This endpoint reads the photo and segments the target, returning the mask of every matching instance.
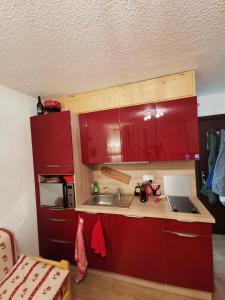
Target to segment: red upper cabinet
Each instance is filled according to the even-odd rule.
[[[137,105],[118,109],[114,109],[82,114],[80,116],[80,125],[82,152],[82,159],[84,163],[130,162],[135,162],[161,160],[193,160],[198,158],[199,149],[198,140],[197,97],[168,101],[152,104]]]
[[[158,156],[159,160],[194,160],[199,152],[198,135],[197,103],[197,97],[192,97],[190,98],[162,102],[156,103],[156,125],[157,129],[158,149]]]
[[[140,105],[128,107],[120,108],[120,125],[121,137],[122,157],[122,161],[127,162],[143,161],[147,161],[156,160],[157,156],[157,138],[156,133],[155,110],[155,104],[145,104],[144,105]]]
[[[95,112],[82,114],[79,116],[80,122],[81,141],[82,155],[82,159],[83,163],[94,163],[117,162],[121,162],[121,143],[120,139],[119,116],[119,109],[112,109],[110,110],[101,111]]]
[[[113,263],[113,271],[119,273],[144,279],[163,283],[165,281],[164,258],[164,250],[162,226],[162,222],[160,219],[152,218],[142,218],[128,217],[117,215],[111,215],[111,236]]]
[[[56,174],[69,174],[74,172],[73,163],[72,137],[71,130],[71,117],[69,111],[65,111],[39,116],[31,117],[31,129],[32,137],[33,155],[35,171],[39,173]]]

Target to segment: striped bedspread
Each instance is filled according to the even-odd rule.
[[[56,267],[39,262],[30,257],[24,256],[26,255],[21,255],[16,264],[12,268],[0,282],[0,300],[53,300],[60,299],[62,295],[65,282],[69,272],[68,270],[64,270]]]
[[[15,239],[14,241],[14,238],[13,233],[7,229],[3,228],[0,228],[0,280],[8,273],[16,262]]]

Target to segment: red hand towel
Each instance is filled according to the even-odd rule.
[[[83,279],[86,273],[87,267],[87,260],[86,255],[84,242],[83,235],[83,226],[84,220],[80,217],[79,216],[77,231],[75,246],[75,261],[77,262],[76,275],[75,279],[76,283]]]
[[[92,234],[91,247],[94,251],[96,254],[100,254],[103,257],[105,257],[107,253],[106,248],[105,241],[103,233],[102,226],[100,219],[98,219],[93,229]]]

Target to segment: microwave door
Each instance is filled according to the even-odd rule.
[[[40,204],[41,206],[54,207],[63,207],[64,202],[63,191],[63,183],[40,183]]]

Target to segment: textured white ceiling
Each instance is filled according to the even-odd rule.
[[[197,86],[198,94],[204,94],[225,91],[225,0],[95,0],[0,0],[0,84],[10,87],[31,95],[63,95],[92,90],[124,83],[133,82],[193,69],[197,69]]]

